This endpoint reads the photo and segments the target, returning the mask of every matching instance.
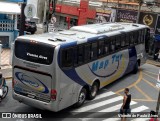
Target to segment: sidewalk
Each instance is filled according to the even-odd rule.
[[[149,59],[149,61],[148,59],[146,63],[160,67],[160,62],[159,62]]]
[[[3,75],[3,77],[7,79],[11,79],[12,77],[12,68],[10,64],[10,60],[11,56],[10,57],[11,51],[10,49],[3,49],[1,55],[1,71]]]

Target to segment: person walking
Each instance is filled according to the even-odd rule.
[[[121,114],[126,115],[131,113],[130,105],[131,99],[131,94],[129,92],[129,88],[125,88],[124,90],[124,94],[123,103],[120,110]],[[123,117],[122,116],[121,121],[126,121],[126,119],[127,118]]]

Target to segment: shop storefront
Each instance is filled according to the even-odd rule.
[[[17,14],[20,14],[21,10],[20,12],[20,6],[16,3],[4,2],[0,2],[0,7],[1,5],[0,10],[0,44],[2,44],[2,47],[9,48],[7,47],[11,47],[11,44],[15,39],[18,35],[17,24]],[[11,9],[8,9],[9,8]]]

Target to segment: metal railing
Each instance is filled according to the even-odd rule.
[[[10,32],[14,31],[14,20],[0,20],[0,32]]]

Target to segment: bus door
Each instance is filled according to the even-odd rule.
[[[148,28],[146,29],[145,38],[145,49],[148,54],[149,51],[149,49],[150,45],[149,47],[150,35],[150,29]]]

